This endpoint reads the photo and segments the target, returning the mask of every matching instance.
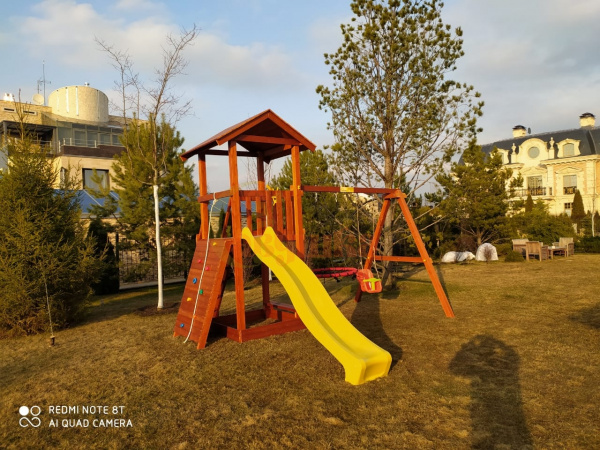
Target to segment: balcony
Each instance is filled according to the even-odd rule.
[[[568,186],[570,187],[565,187],[563,188],[563,192],[565,195],[570,194],[575,194],[575,192],[577,189],[577,187],[575,186]]]
[[[545,196],[547,195],[552,196],[552,187],[537,187],[533,188],[523,189],[518,189],[514,190],[514,194],[513,197],[527,197],[529,194],[533,197],[538,196]]]

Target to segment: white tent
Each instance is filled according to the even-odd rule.
[[[442,257],[441,262],[444,263],[450,263],[466,261],[471,260],[475,258],[474,254],[470,252],[456,252],[452,251],[447,253]]]
[[[476,261],[497,261],[498,257],[496,248],[490,243],[484,243],[477,248],[476,255]]]

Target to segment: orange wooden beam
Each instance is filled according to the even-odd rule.
[[[207,195],[207,181],[206,160],[203,155],[199,155],[198,164],[199,188],[199,192],[200,196]],[[200,230],[200,235],[201,239],[207,239],[209,235],[209,226],[210,220],[207,203],[201,203],[200,208],[201,223]]]
[[[229,141],[228,145],[229,149],[229,165],[230,179],[231,201],[232,234],[233,240],[233,251],[236,303],[237,325],[238,334],[246,328],[245,312],[244,293],[243,265],[241,229],[241,206],[239,190],[239,183],[237,161],[237,146],[235,141]]]
[[[296,145],[298,146],[302,144],[298,140],[291,138],[286,138],[266,136],[259,136],[243,134],[236,137],[236,142],[245,142],[262,143],[284,145]]]
[[[434,288],[443,309],[447,317],[454,317],[453,309],[448,300],[445,292],[439,280],[431,259],[428,254],[424,243],[407,204],[405,198],[401,197],[397,199],[400,206],[402,213],[410,231]]]
[[[304,259],[305,253],[302,211],[302,199],[300,161],[300,154],[298,146],[292,146],[292,173],[293,177],[291,189],[294,200],[294,225],[296,237],[296,253],[300,259]]]

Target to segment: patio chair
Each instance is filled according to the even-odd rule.
[[[560,238],[559,239],[559,247],[563,247],[566,248],[566,256],[570,256],[574,254],[574,245],[573,238],[571,237],[562,237]]]
[[[541,242],[537,241],[528,241],[525,243],[526,253],[526,260],[529,261],[531,257],[536,258],[540,261],[548,259],[548,247]]]
[[[514,239],[512,240],[513,246],[513,251],[520,252],[524,258],[525,256],[526,258],[526,242],[528,242],[528,239]]]

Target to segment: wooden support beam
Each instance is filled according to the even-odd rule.
[[[201,197],[207,194],[207,181],[206,160],[204,155],[199,155],[198,164],[199,188],[199,193]],[[201,239],[207,239],[209,235],[209,229],[210,219],[208,209],[208,204],[201,202],[200,207],[201,222],[200,231],[200,235]]]
[[[447,317],[454,317],[454,313],[443,288],[436,273],[431,259],[428,254],[424,243],[407,204],[405,198],[401,197],[398,200],[402,213],[410,231],[426,269],[442,307]]]
[[[210,149],[212,150],[207,150],[201,153],[204,155],[223,156],[228,156],[229,152],[226,150]],[[258,154],[256,152],[246,151],[244,152],[237,152],[236,155],[238,157],[257,157]]]
[[[231,215],[231,198],[229,198],[227,207],[226,212],[223,223],[223,227],[221,231],[221,237],[223,238],[227,237],[227,229],[228,225]]]
[[[303,260],[305,255],[304,236],[301,194],[302,193],[301,186],[300,156],[299,147],[297,146],[292,146],[292,173],[293,177],[291,189],[290,189],[293,195],[294,203],[294,226],[296,237],[296,252],[298,257]]]
[[[298,140],[291,138],[287,138],[264,136],[259,136],[243,134],[236,137],[236,141],[241,143],[242,142],[265,143],[270,144],[290,145],[294,145],[298,146],[302,144]]]
[[[245,304],[244,299],[243,259],[242,251],[241,222],[241,206],[239,190],[239,184],[237,160],[237,146],[235,141],[229,141],[229,162],[231,201],[232,235],[233,239],[233,253],[236,301],[237,329],[239,333],[246,329]]]
[[[392,198],[405,197],[407,196],[398,189],[378,188],[356,187],[332,186],[314,186],[302,185],[300,190],[307,192],[319,192],[342,193],[352,193],[375,194],[379,194],[389,196]]]
[[[257,195],[256,204],[257,228],[257,234],[262,234],[265,230],[263,217],[264,211],[264,202],[266,198],[265,189],[266,185],[265,185],[264,162],[262,155],[259,155],[257,159],[257,186],[259,193],[263,196],[260,200]]]
[[[293,206],[292,193],[289,191],[284,191],[285,199],[286,221],[286,239],[291,242],[294,238],[294,224],[293,215],[294,211]]]
[[[375,255],[374,260],[377,261],[386,261],[397,262],[416,263],[420,263],[420,264],[424,263],[424,260],[420,257],[395,256]]]
[[[227,191],[222,191],[210,194],[202,194],[198,197],[198,201],[201,203],[207,203],[211,201],[215,198],[218,199],[228,197],[232,196],[231,195],[231,191],[229,190],[225,190]]]

